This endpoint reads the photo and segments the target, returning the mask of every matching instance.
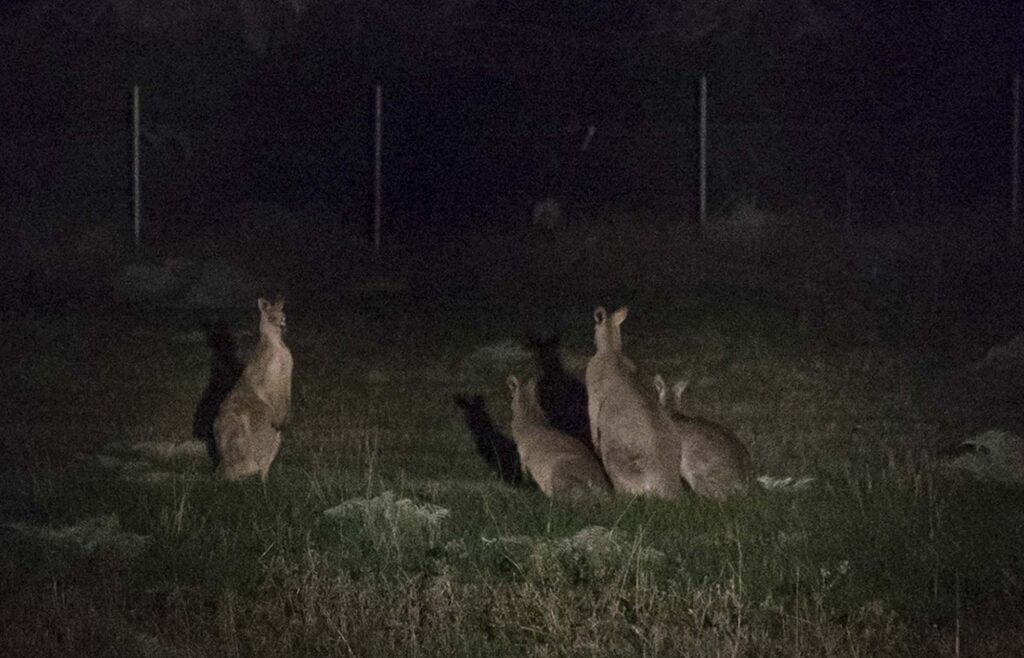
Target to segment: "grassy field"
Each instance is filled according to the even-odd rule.
[[[260,267],[288,290],[288,341],[295,358],[293,417],[267,484],[218,482],[200,452],[159,453],[154,446],[190,446],[193,411],[206,383],[210,361],[199,322],[219,316],[252,344],[256,307],[203,312],[119,303],[101,286],[45,307],[20,302],[4,321],[0,499],[0,654],[198,656],[206,655],[741,656],[1015,655],[1024,652],[1024,492],[949,476],[936,465],[940,451],[986,428],[1022,429],[1021,371],[970,368],[1020,317],[972,293],[969,262],[950,263],[913,248],[888,258],[883,248],[854,250],[824,239],[814,245],[785,232],[743,243],[726,236],[700,241],[674,227],[653,227],[638,240],[632,227],[608,226],[561,237],[477,235],[400,244],[375,266],[364,253],[289,251]],[[689,378],[693,409],[734,429],[750,448],[757,474],[816,477],[807,490],[757,494],[721,504],[688,496],[672,502],[621,497],[576,501],[550,501],[530,485],[507,487],[486,471],[451,396],[481,392],[499,427],[509,424],[506,374],[534,368],[518,347],[530,332],[560,331],[569,367],[580,372],[591,352],[592,308],[629,303],[625,347],[646,373]],[[374,268],[403,279],[404,290],[373,293],[355,284]]]

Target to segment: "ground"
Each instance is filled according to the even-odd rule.
[[[1016,284],[1003,252],[972,253],[903,235],[855,240],[803,225],[731,226],[701,237],[681,224],[594,223],[553,233],[530,230],[396,236],[376,258],[356,237],[328,236],[280,249],[263,240],[242,250],[201,249],[184,241],[150,247],[146,259],[223,257],[287,294],[288,341],[295,358],[293,414],[268,482],[220,483],[191,435],[192,416],[208,378],[210,357],[200,327],[212,318],[226,321],[244,348],[255,340],[255,298],[217,309],[119,298],[114,281],[128,255],[108,259],[71,287],[66,270],[20,275],[4,321],[0,498],[0,649],[10,655],[280,655],[286,653],[368,655],[1010,655],[1024,650],[1023,492],[959,477],[941,468],[943,451],[988,428],[1022,431],[1021,371],[1014,362],[986,363],[988,349],[1012,339],[1020,308],[1003,306],[1015,295],[977,280]],[[814,477],[807,489],[761,493],[720,504],[686,495],[673,502],[625,498],[551,502],[529,485],[510,488],[486,471],[451,396],[480,392],[499,427],[508,428],[507,374],[532,370],[520,346],[531,333],[560,331],[568,368],[580,373],[592,349],[592,309],[629,304],[624,347],[645,373],[688,378],[691,409],[731,428],[748,444],[757,474]]]

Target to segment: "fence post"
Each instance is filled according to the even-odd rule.
[[[843,226],[843,237],[848,240],[852,238],[853,232],[854,196],[854,188],[855,182],[853,160],[848,151],[844,157],[845,181],[845,210]]]
[[[382,86],[379,82],[375,87],[374,114],[374,246],[375,254],[379,254],[381,244],[382,202]]]
[[[1014,74],[1012,97],[1012,155],[1011,178],[1011,240],[1016,243],[1021,240],[1020,211],[1020,124],[1021,102],[1021,77],[1019,72]]]
[[[699,140],[699,232],[703,234],[706,227],[707,199],[707,85],[706,75],[702,75],[700,80],[699,103],[699,129],[700,133]]]
[[[141,126],[140,109],[140,97],[139,86],[135,83],[132,94],[132,138],[133,152],[132,167],[133,189],[133,224],[134,246],[137,253],[140,249],[141,241],[141,185],[140,181],[141,169],[141,151],[140,130]]]

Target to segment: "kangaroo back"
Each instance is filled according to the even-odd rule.
[[[609,316],[602,306],[594,311],[596,353],[588,362],[586,373],[588,400],[588,413],[593,444],[616,491],[633,494],[651,494],[668,499],[676,497],[681,491],[678,468],[679,444],[674,435],[675,429],[664,411],[641,385],[637,377],[635,364],[622,353],[621,325],[627,314],[627,307],[622,307]]]
[[[259,474],[262,481],[266,481],[270,466],[276,456],[280,446],[281,432],[272,425],[272,409],[256,395],[245,383],[232,390],[222,406],[214,425],[219,460],[217,466],[217,473],[226,480],[237,480]]]
[[[524,470],[529,473],[542,491],[549,496],[573,495],[594,491],[604,491],[610,488],[606,474],[594,454],[578,440],[554,428],[546,422],[537,398],[536,380],[530,380],[522,384],[513,376],[509,376],[508,385],[512,393],[512,435],[517,447]]]
[[[218,457],[218,473],[226,479],[233,480],[257,474],[265,481],[271,464],[276,457],[281,443],[281,429],[287,417],[290,401],[292,366],[292,355],[283,341],[285,322],[282,299],[272,303],[260,297],[258,304],[260,315],[260,338],[253,355],[235,385],[220,406],[213,427]]]
[[[745,493],[749,490],[750,478],[750,460],[748,451],[741,441],[729,430],[713,422],[700,418],[690,417],[683,412],[684,405],[683,394],[686,388],[686,382],[678,381],[672,387],[671,417],[678,430],[681,450],[680,459],[680,474],[698,495],[721,499],[733,494]],[[660,404],[667,408],[669,404],[667,388],[664,379],[657,374],[654,378],[654,385]]]
[[[285,424],[290,406],[293,359],[290,351],[283,341],[286,323],[283,308],[284,300],[280,299],[273,303],[260,297],[258,304],[260,315],[260,337],[252,357],[242,376],[260,398],[272,408],[274,426],[281,427]]]

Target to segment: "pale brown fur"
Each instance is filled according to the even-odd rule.
[[[596,353],[587,363],[586,374],[589,419],[594,446],[616,491],[629,494],[652,495],[671,500],[682,492],[679,472],[680,444],[676,436],[677,430],[668,415],[638,378],[636,365],[622,352],[621,325],[629,309],[622,307],[609,316],[602,306],[594,311]]]
[[[660,405],[670,410],[670,414],[678,429],[681,446],[680,473],[696,494],[717,499],[724,499],[730,495],[748,493],[750,484],[750,460],[748,451],[741,441],[729,430],[713,422],[687,415],[684,410],[683,396],[686,386],[686,381],[677,381],[672,388],[672,404],[670,409],[666,383],[659,374],[653,378]]]
[[[609,490],[609,484],[603,469],[591,451],[577,439],[553,428],[549,425],[538,402],[536,380],[531,379],[521,384],[515,376],[509,375],[507,382],[512,394],[512,414],[511,433],[518,450],[523,469],[531,476],[543,493],[550,497]]]
[[[289,412],[293,363],[292,355],[283,341],[285,318],[282,299],[272,304],[261,297],[257,302],[260,313],[260,338],[252,357],[235,386],[221,405],[213,426],[219,458],[218,472],[225,480],[236,480],[259,473],[261,480],[266,481],[269,469],[278,452],[281,441],[281,431]]]

